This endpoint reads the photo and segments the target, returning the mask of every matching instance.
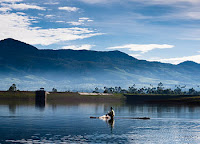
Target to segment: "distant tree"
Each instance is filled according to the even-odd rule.
[[[12,84],[8,90],[8,91],[12,91],[12,92],[16,91],[17,87],[16,89],[16,84]]]
[[[120,89],[122,90],[119,92],[123,94],[128,93],[128,91],[124,89]]]
[[[156,87],[153,87],[152,89],[152,93],[155,94],[156,92]]]
[[[115,87],[114,92],[117,93],[121,93],[121,89],[122,91],[121,87]]]
[[[97,86],[93,92],[94,93],[99,93],[98,90],[99,90]]]
[[[115,93],[115,91],[116,89],[112,87],[109,88],[105,87],[104,88],[104,93]],[[117,87],[116,86],[116,88],[117,88]],[[119,88],[120,88],[120,87],[119,86]]]
[[[173,94],[184,95],[188,94],[193,95],[200,95],[200,91],[197,91],[193,88],[189,89],[189,91],[186,91],[186,85],[180,86],[182,85],[175,85],[175,89],[172,90],[171,88],[164,88],[163,83],[161,82],[159,83],[158,83],[157,87],[154,87],[154,86],[150,84],[150,87],[145,87],[145,86],[141,88],[135,88],[135,84],[130,87],[127,89],[123,89],[120,87],[113,87],[115,88],[111,87],[110,88],[108,87],[104,87],[104,93],[119,93],[126,94],[124,93],[139,94],[169,94],[167,95]],[[97,92],[98,90],[97,86],[93,92]]]
[[[157,93],[160,94],[162,94],[164,89],[163,84],[161,81],[160,83],[158,83],[157,89]]]
[[[164,89],[163,92],[163,94],[173,94],[173,92],[169,87],[168,89]]]
[[[149,94],[153,94],[157,93],[156,87],[155,87],[151,84],[150,83],[150,87],[146,88],[146,93]]]
[[[145,88],[140,88],[140,90],[139,88],[137,92],[140,94],[145,94]]]
[[[186,88],[186,85],[182,86],[180,87],[182,88]]]
[[[180,87],[183,94],[186,94],[186,85]]]
[[[178,85],[175,90],[174,88],[174,94],[182,94],[182,93],[181,89]]]
[[[128,93],[137,93],[137,88],[135,88],[135,84],[132,84],[134,85],[128,88]]]
[[[57,90],[58,89],[54,88],[53,87],[52,92],[57,92]]]
[[[108,93],[114,93],[114,91],[115,89],[111,87],[109,88],[108,89]]]
[[[104,93],[108,93],[108,88],[106,87],[104,87]]]
[[[143,90],[144,88],[143,92],[147,94],[148,90],[148,88],[144,86]]]
[[[197,93],[194,88],[189,89],[189,92],[187,92],[191,95],[193,95]]]

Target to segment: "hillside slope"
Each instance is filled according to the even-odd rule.
[[[166,64],[158,62],[150,62],[143,60],[138,60],[120,51],[105,51],[73,50],[40,50],[33,46],[13,39],[6,39],[1,41],[0,42],[0,88],[5,89],[13,83],[16,83],[18,87],[25,90],[28,89],[35,89],[42,87],[49,89],[56,87],[61,90],[67,90],[78,89],[76,90],[93,88],[97,86],[101,87],[106,86],[118,86],[127,87],[133,84],[142,85],[156,84],[161,81],[166,85],[188,84],[187,85],[199,84],[200,78],[200,65],[193,62],[185,62],[178,65]]]

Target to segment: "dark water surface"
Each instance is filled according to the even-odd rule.
[[[89,116],[100,116],[106,113],[112,104],[84,104],[80,103],[80,104],[52,105],[48,104],[43,108],[39,108],[32,104],[28,105],[20,104],[17,105],[13,104],[0,104],[0,143],[135,143],[139,144],[162,143],[171,144],[189,143],[193,144],[200,143],[200,107],[182,106],[153,105],[147,104],[140,104],[128,105],[124,104],[120,105],[113,105],[116,115],[115,121],[110,123],[99,119],[90,119]],[[120,119],[120,117],[144,117],[144,116],[152,118],[149,120]]]

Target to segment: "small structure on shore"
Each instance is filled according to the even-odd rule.
[[[109,96],[114,94],[111,93],[91,93],[81,92],[77,92],[81,95],[87,95],[94,96],[98,95]]]
[[[45,107],[46,102],[47,98],[48,91],[47,93],[44,89],[45,88],[40,88],[40,90],[38,90],[34,93],[36,94],[35,97],[35,104],[36,106],[41,108]]]

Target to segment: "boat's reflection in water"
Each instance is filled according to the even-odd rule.
[[[106,121],[109,125],[111,130],[111,134],[112,133],[114,126],[115,122],[114,118],[109,119],[111,120]]]
[[[111,134],[113,131],[113,130],[115,122],[114,118],[110,118],[109,116],[102,116],[98,118],[106,122],[110,128],[111,130]]]

